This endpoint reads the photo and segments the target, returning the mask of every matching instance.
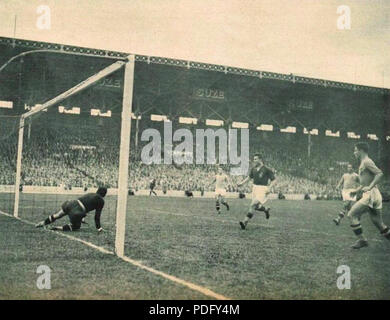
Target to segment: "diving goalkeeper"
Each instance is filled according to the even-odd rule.
[[[103,198],[104,198],[107,192],[107,188],[103,187],[99,187],[96,193],[89,193],[84,195],[76,200],[66,201],[61,205],[61,210],[56,213],[51,215],[43,221],[36,224],[36,227],[43,227],[67,215],[68,215],[71,224],[67,224],[61,227],[52,227],[51,230],[68,231],[75,231],[80,229],[83,218],[87,215],[88,212],[95,210],[95,222],[96,228],[99,232],[103,231],[100,223],[100,219],[101,213],[105,203]]]

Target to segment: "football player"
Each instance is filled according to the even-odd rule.
[[[382,216],[382,197],[377,185],[383,176],[382,172],[375,164],[373,160],[368,157],[368,144],[362,142],[355,144],[354,153],[355,157],[360,161],[359,172],[360,187],[355,190],[352,195],[356,194],[359,200],[355,203],[349,211],[348,216],[351,221],[351,226],[358,239],[352,248],[357,249],[368,246],[368,241],[364,236],[360,221],[362,214],[368,211],[372,222],[384,237],[390,240],[390,228],[383,223]]]
[[[154,189],[156,186],[156,179],[153,178],[150,183],[150,190],[149,195],[150,197],[153,193],[156,197],[157,195],[157,194],[154,190]]]
[[[348,164],[347,171],[341,178],[335,189],[340,189],[341,185],[342,187],[343,209],[339,213],[338,217],[332,220],[337,224],[335,225],[339,225],[341,221],[344,217],[347,212],[349,211],[353,204],[356,200],[356,195],[352,196],[351,193],[359,187],[359,177],[357,173],[353,172],[353,168],[351,164]]]
[[[215,183],[215,189],[216,207],[217,213],[220,214],[220,206],[221,204],[225,206],[228,211],[229,211],[230,207],[225,199],[226,191],[227,186],[229,182],[229,179],[227,175],[224,171],[222,167],[218,166],[218,171],[215,177],[211,183],[210,184],[210,185],[214,183]]]
[[[105,203],[104,198],[107,192],[107,188],[103,187],[99,187],[96,193],[89,193],[75,200],[66,201],[62,204],[61,209],[56,213],[51,215],[43,221],[36,224],[36,227],[43,227],[65,216],[69,216],[70,224],[65,225],[61,227],[52,227],[51,230],[68,231],[75,231],[80,229],[82,223],[88,212],[95,210],[95,224],[96,228],[99,232],[103,231],[100,221],[101,214]]]
[[[239,222],[241,229],[245,230],[249,221],[253,216],[255,210],[265,212],[266,219],[269,219],[270,215],[270,207],[267,208],[264,206],[267,200],[267,197],[270,192],[271,188],[275,185],[276,181],[275,176],[272,170],[265,165],[259,153],[256,153],[253,158],[254,166],[251,170],[249,176],[240,183],[239,182],[238,186],[242,186],[250,180],[253,179],[252,196],[252,200],[247,214],[243,221]]]

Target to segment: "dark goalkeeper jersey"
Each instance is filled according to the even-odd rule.
[[[91,211],[94,210],[99,211],[101,212],[104,206],[104,200],[99,194],[93,193],[88,193],[79,198],[78,200],[80,200],[84,206],[86,210],[86,213]]]
[[[86,212],[87,213],[93,210],[96,210],[95,215],[95,224],[97,229],[101,228],[100,221],[100,215],[105,203],[104,200],[99,194],[95,193],[89,193],[77,199],[85,206]]]
[[[250,172],[250,178],[253,179],[253,184],[256,185],[260,185],[267,186],[269,181],[270,180],[274,180],[275,178],[273,171],[269,168],[263,165],[262,167],[253,167]]]

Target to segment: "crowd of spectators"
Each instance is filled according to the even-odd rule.
[[[119,129],[109,125],[88,123],[75,123],[71,121],[61,123],[38,120],[25,137],[22,168],[22,185],[80,187],[91,187],[101,184],[117,188],[119,160]],[[339,140],[343,147],[338,147],[333,141],[328,144],[318,139],[312,146],[309,154],[305,135],[298,141],[292,141],[291,137],[287,139],[281,134],[263,136],[261,132],[250,137],[251,149],[262,154],[265,163],[275,171],[278,180],[274,190],[283,194],[314,194],[326,197],[336,197],[340,194],[335,190],[335,186],[346,167],[346,163],[352,159],[353,142]],[[216,165],[202,165],[188,164],[179,166],[175,165],[147,165],[141,162],[138,156],[133,151],[129,167],[129,189],[136,191],[148,188],[151,179],[155,178],[157,182],[156,189],[169,190],[211,191],[214,187],[211,183],[215,177]],[[17,139],[16,132],[0,140],[0,185],[9,185],[14,183]],[[239,176],[231,176],[232,183],[228,185],[228,191],[237,192],[249,192],[251,184],[238,188],[236,184],[245,177]]]

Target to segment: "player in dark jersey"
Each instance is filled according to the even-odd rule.
[[[154,189],[156,186],[156,179],[152,179],[150,183],[150,191],[149,196],[153,195],[152,194],[152,193],[156,196],[157,196],[156,191],[155,193]]]
[[[70,231],[75,231],[80,229],[83,218],[87,215],[88,212],[95,210],[95,224],[96,228],[99,232],[103,231],[101,226],[100,219],[101,213],[105,203],[103,198],[104,198],[107,192],[107,188],[103,187],[99,187],[96,193],[89,193],[84,195],[76,200],[66,201],[61,205],[61,210],[56,213],[51,215],[43,221],[36,224],[36,227],[43,227],[67,215],[69,217],[70,223],[61,227],[52,227],[51,230]]]
[[[254,210],[261,211],[265,212],[266,219],[269,219],[270,215],[270,208],[266,208],[264,205],[267,200],[267,195],[269,194],[270,190],[276,182],[274,174],[272,170],[264,165],[263,161],[261,158],[260,154],[256,153],[253,158],[254,166],[251,170],[249,176],[237,186],[241,186],[248,182],[251,178],[253,180],[252,199],[249,209],[248,213],[244,220],[239,222],[240,225],[243,230],[245,229],[249,221],[253,216]]]

